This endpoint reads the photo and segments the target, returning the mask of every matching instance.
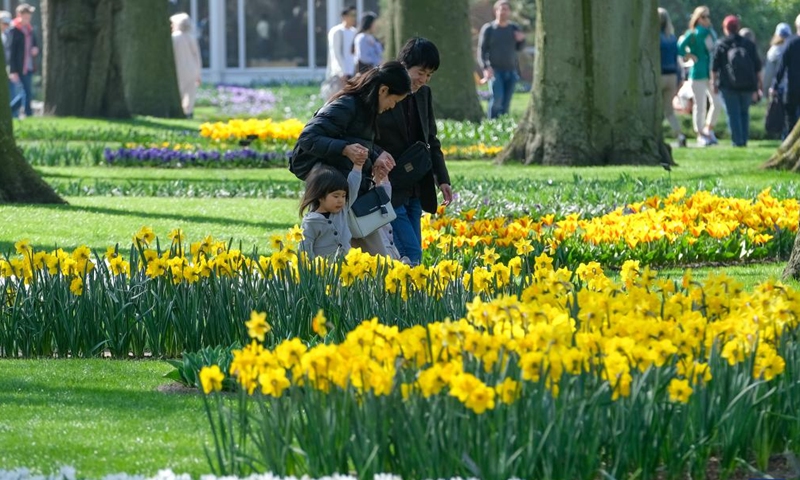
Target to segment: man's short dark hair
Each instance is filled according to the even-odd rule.
[[[397,56],[397,60],[401,62],[409,69],[417,66],[426,69],[436,71],[440,65],[439,51],[433,42],[421,37],[415,37],[408,40]]]
[[[356,10],[357,10],[355,6],[349,6],[342,10],[341,15],[343,17],[353,14],[356,14]]]

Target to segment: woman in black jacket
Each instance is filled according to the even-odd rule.
[[[408,257],[409,263],[415,265],[420,263],[422,258],[421,237],[421,220],[422,210],[435,214],[437,207],[437,185],[442,192],[444,205],[450,204],[453,196],[449,177],[437,132],[430,88],[426,85],[439,66],[439,51],[433,43],[423,38],[412,38],[404,45],[397,59],[405,65],[412,81],[412,95],[408,95],[397,108],[380,116],[378,120],[379,145],[398,160],[407,149],[417,142],[425,143],[430,153],[430,167],[424,174],[411,171],[403,165],[393,170],[390,175],[392,186],[392,203],[398,218],[392,222],[394,241],[401,256]]]
[[[356,161],[367,160],[362,169],[363,181],[360,195],[370,188],[369,180],[374,169],[387,173],[394,167],[394,158],[375,144],[377,133],[377,121],[379,114],[391,109],[411,92],[411,80],[405,67],[400,62],[387,62],[350,80],[345,87],[328,101],[305,126],[296,144],[290,168],[299,178],[304,180],[315,164],[320,162],[338,169],[346,178]],[[375,232],[362,239],[354,239],[350,244],[372,254],[389,254],[379,232]]]

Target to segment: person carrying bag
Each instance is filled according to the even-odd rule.
[[[289,169],[300,179],[304,181],[316,163],[323,163],[339,170],[346,179],[355,164],[363,159],[362,180],[354,206],[362,196],[371,190],[371,177],[385,177],[396,164],[392,155],[373,144],[377,132],[376,123],[379,113],[392,109],[412,91],[410,78],[404,66],[398,62],[387,62],[372,70],[349,81],[346,86],[324,105],[306,125],[300,135],[290,158]],[[392,250],[390,243],[379,231],[374,231],[361,238],[352,239],[351,245],[374,255],[388,255]]]

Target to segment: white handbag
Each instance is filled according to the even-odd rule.
[[[369,235],[385,225],[396,219],[396,214],[391,204],[391,201],[385,189],[380,187],[375,187],[358,197],[348,211],[348,223],[353,238],[363,238]]]

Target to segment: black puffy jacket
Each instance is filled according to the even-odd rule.
[[[353,163],[341,153],[348,144],[359,143],[370,150],[369,158],[362,169],[362,178],[370,179],[373,162],[384,151],[374,143],[375,131],[365,105],[355,96],[347,95],[338,98],[322,107],[305,126],[295,146],[290,166],[291,171],[304,180],[315,164],[321,162],[337,169],[346,177],[352,169]]]

